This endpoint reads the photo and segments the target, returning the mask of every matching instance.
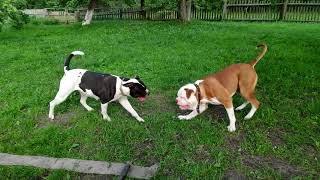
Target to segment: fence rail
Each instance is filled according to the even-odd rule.
[[[204,9],[192,6],[191,19],[214,21],[228,20],[233,21],[291,21],[314,22],[320,22],[320,0],[279,0],[275,2],[271,0],[224,0],[224,4],[220,7],[212,9]],[[178,10],[171,10],[160,8],[123,8],[121,9],[95,9],[93,17],[94,20],[119,19],[125,19],[140,20],[144,19],[149,20],[173,20],[178,19]],[[64,9],[60,10],[54,9],[46,9],[45,13],[39,10],[34,11],[34,15],[31,10],[25,10],[27,14],[33,15],[54,17],[63,16],[69,20],[83,20],[86,12],[85,9],[72,10]]]
[[[285,21],[301,21],[320,22],[320,0],[311,0],[307,1],[299,0],[286,0],[278,1],[276,4],[269,0],[259,1],[255,0],[255,2],[250,1],[246,0],[231,0],[225,1],[224,16],[223,20],[248,20],[271,21],[276,21],[280,20]]]
[[[144,19],[151,20],[173,20],[177,19],[178,14],[176,10],[170,10],[155,8],[144,9],[136,8],[127,8],[123,9],[95,9],[95,11],[93,17],[94,20],[116,19],[127,19],[140,20]],[[87,10],[80,10],[80,19],[84,19],[85,14]]]

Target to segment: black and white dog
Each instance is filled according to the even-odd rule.
[[[109,74],[105,74],[93,72],[87,70],[81,69],[74,69],[70,70],[69,65],[70,61],[73,56],[81,56],[85,54],[80,51],[73,51],[68,57],[65,61],[64,66],[64,75],[60,82],[59,90],[54,99],[50,103],[49,118],[53,120],[54,118],[54,108],[59,104],[66,100],[66,99],[72,92],[78,90],[81,96],[80,103],[89,111],[94,110],[86,102],[87,98],[90,97],[101,101],[101,113],[104,119],[110,121],[110,118],[107,113],[107,108],[109,103],[113,101],[117,101],[134,117],[140,122],[145,122],[137,113],[132,107],[127,98],[129,96],[136,98],[140,101],[143,102],[149,93],[149,91],[143,82],[138,77],[129,79]]]

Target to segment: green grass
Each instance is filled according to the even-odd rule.
[[[117,162],[132,161],[135,165],[149,166],[158,161],[161,166],[156,178],[177,177],[195,178],[212,177],[219,178],[239,175],[254,178],[281,178],[292,177],[311,178],[319,177],[320,167],[320,120],[319,116],[320,102],[319,91],[320,83],[319,66],[320,24],[268,23],[197,22],[186,24],[170,22],[115,21],[104,21],[82,28],[80,24],[66,25],[29,25],[20,31],[6,30],[0,34],[0,152],[25,155],[37,155]],[[219,111],[224,112],[223,108],[212,107],[205,113],[189,121],[180,121],[175,117],[182,113],[175,104],[175,96],[178,89],[183,85],[201,78],[209,73],[215,72],[233,63],[248,62],[259,53],[254,47],[260,42],[266,42],[269,46],[268,54],[255,66],[259,77],[256,93],[261,103],[261,107],[251,120],[242,120],[250,108],[236,113],[237,121],[237,130],[234,134],[227,131],[228,119],[223,115],[218,116]],[[71,62],[71,68],[83,68],[130,77],[139,74],[151,91],[151,96],[143,105],[131,98],[132,105],[147,122],[140,124],[116,103],[110,104],[108,112],[112,122],[103,121],[99,113],[99,103],[91,99],[87,102],[95,108],[95,112],[86,112],[79,102],[79,96],[76,92],[56,108],[56,118],[63,117],[68,120],[52,123],[47,121],[48,105],[57,92],[59,81],[63,74],[63,60],[72,50],[82,50],[87,55]],[[61,170],[55,171],[26,167],[10,167],[0,166],[0,179],[13,179],[46,177],[50,179],[73,178],[83,175]],[[244,100],[237,93],[234,97],[235,106],[240,105]]]

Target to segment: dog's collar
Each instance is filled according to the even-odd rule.
[[[198,98],[197,111],[199,115],[200,112],[200,102],[201,94],[200,89],[198,84],[194,84],[195,88],[196,86],[197,92],[197,100]]]

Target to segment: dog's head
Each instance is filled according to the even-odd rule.
[[[132,96],[130,97],[139,98],[137,99],[141,102],[143,102],[147,96],[148,94],[149,96],[149,91],[146,86],[141,79],[137,76],[135,78],[127,79],[123,79],[123,83],[122,85],[128,88],[129,88],[128,95]]]
[[[176,102],[180,109],[183,110],[192,110],[196,109],[197,105],[198,105],[198,101],[196,97],[196,88],[194,84],[188,84],[183,86],[182,86],[179,90],[177,94]]]

